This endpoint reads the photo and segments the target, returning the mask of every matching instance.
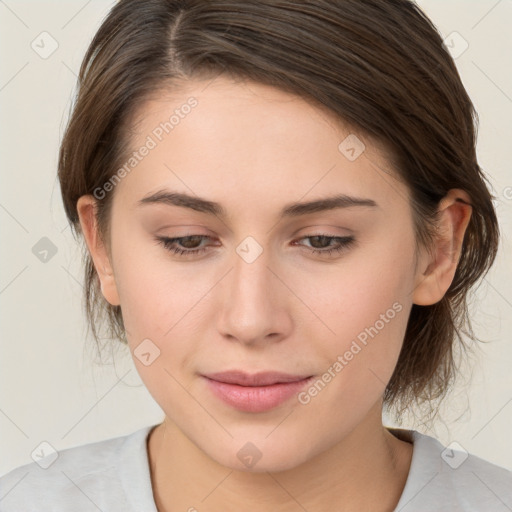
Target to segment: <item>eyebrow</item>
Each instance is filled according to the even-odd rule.
[[[280,213],[280,218],[289,217],[298,217],[304,215],[341,208],[347,208],[356,206],[361,207],[378,207],[378,205],[374,200],[365,198],[354,197],[343,194],[337,195],[305,202],[290,203],[283,208]],[[227,212],[219,203],[183,193],[173,192],[162,190],[154,193],[139,200],[137,204],[138,207],[150,204],[161,204],[188,208],[199,212],[217,216],[223,218],[227,217]]]

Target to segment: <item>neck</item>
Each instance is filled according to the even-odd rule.
[[[292,512],[302,508],[311,512],[330,509],[335,502],[337,511],[348,512],[368,509],[377,512],[393,511],[400,498],[408,475],[412,453],[412,445],[395,437],[382,425],[380,404],[346,437],[328,450],[296,467],[286,471],[258,473],[234,470],[221,465],[209,457],[187,438],[179,428],[167,418],[149,434],[148,449],[154,497],[159,512],[171,512],[176,510],[221,511],[227,510],[226,503],[231,510]]]

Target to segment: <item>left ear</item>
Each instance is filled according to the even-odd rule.
[[[439,217],[437,233],[435,237],[434,247],[429,250],[424,250],[418,261],[417,272],[413,294],[413,303],[419,305],[431,305],[441,300],[452,283],[460,257],[464,235],[470,219],[472,211],[468,194],[460,189],[451,189],[439,203],[438,212]]]

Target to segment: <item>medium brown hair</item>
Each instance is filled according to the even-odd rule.
[[[91,42],[79,72],[79,89],[60,150],[58,171],[65,210],[76,237],[81,231],[76,207],[78,198],[104,185],[126,159],[130,145],[130,122],[138,108],[156,92],[176,88],[181,81],[224,74],[237,78],[253,80],[298,95],[328,110],[360,134],[381,142],[391,153],[394,173],[409,187],[417,243],[428,247],[434,233],[437,206],[450,188],[461,188],[469,194],[472,211],[455,277],[443,299],[433,305],[412,307],[399,360],[385,392],[385,403],[401,409],[414,402],[421,403],[443,398],[455,374],[454,344],[464,345],[463,334],[476,341],[468,315],[468,289],[486,273],[495,259],[500,235],[490,192],[476,156],[477,114],[439,32],[425,14],[410,0],[120,0],[111,10]],[[111,306],[101,295],[98,275],[85,245],[85,308],[95,340],[100,341],[99,324],[106,326],[109,337],[126,342],[120,306]],[[114,190],[97,202],[96,212],[100,234],[109,245],[109,216]]]

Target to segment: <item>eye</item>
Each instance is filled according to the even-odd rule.
[[[335,253],[341,253],[346,250],[355,243],[355,238],[352,236],[339,237],[341,236],[331,236],[323,234],[305,236],[298,240],[309,240],[311,245],[295,244],[306,248],[309,252],[323,256],[329,256]],[[208,247],[200,244],[206,240],[211,240],[211,237],[204,235],[189,235],[182,237],[156,237],[157,243],[163,245],[165,249],[174,253],[182,257],[192,257],[205,252]]]
[[[161,244],[168,250],[181,256],[192,256],[203,252],[207,250],[206,247],[201,247],[197,248],[202,239],[210,239],[210,237],[203,235],[187,235],[189,236],[172,238],[166,237],[156,237],[157,242]],[[181,243],[181,247],[177,245]]]
[[[329,256],[335,253],[342,253],[355,243],[355,238],[352,236],[346,236],[342,237],[338,236],[331,236],[324,234],[320,234],[316,235],[310,235],[302,238],[299,240],[309,240],[311,245],[309,247],[305,246],[312,254],[319,254],[323,256]],[[335,245],[331,244],[335,241]],[[302,244],[298,244],[303,246]]]

